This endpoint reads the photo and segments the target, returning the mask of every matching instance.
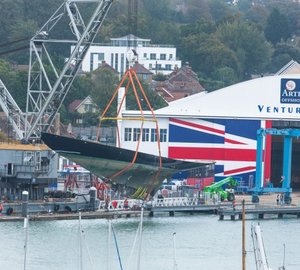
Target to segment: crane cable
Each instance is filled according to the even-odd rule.
[[[8,42],[0,43],[0,48],[4,48],[23,41],[29,41],[31,37],[24,37],[14,40]],[[0,52],[0,56],[3,55],[15,52],[29,48],[29,44],[21,46],[11,49],[7,49],[3,51]]]
[[[136,160],[138,154],[141,141],[142,135],[143,126],[145,121],[143,110],[140,102],[136,87],[134,82],[134,78],[137,83],[142,95],[146,102],[151,112],[153,120],[156,125],[156,130],[159,158],[159,169],[153,177],[147,189],[148,195],[152,190],[154,184],[161,171],[162,167],[162,159],[161,154],[160,139],[158,123],[152,107],[139,80],[134,68],[129,68],[126,72],[116,89],[112,97],[101,115],[100,119],[99,128],[97,134],[97,140],[99,139],[101,123],[104,120],[112,119],[114,118],[106,118],[105,116],[113,101],[116,97],[120,88],[124,83],[127,78],[130,78],[126,86],[124,94],[121,101],[117,112],[117,116],[115,119],[122,119],[118,117],[121,111],[122,105],[129,90],[130,83],[132,86],[133,90],[139,109],[141,113],[142,117],[140,118],[142,122],[139,137],[136,148],[135,153],[132,160],[129,164],[119,171],[112,175],[107,178],[111,179],[120,175],[131,168],[134,164]],[[120,147],[121,143],[120,142],[120,134],[118,124],[117,126],[118,146]]]
[[[140,133],[135,153],[133,158],[131,162],[121,170],[118,172],[109,177],[109,178],[113,178],[118,176],[122,174],[124,172],[128,170],[133,166],[135,162],[137,157],[140,144],[141,140],[141,133]],[[132,84],[134,94],[136,98],[137,103],[142,115],[142,117],[144,116],[139,98],[137,93],[136,88],[133,81],[132,74],[131,74],[132,69],[129,69],[128,73],[129,79],[129,80]],[[142,131],[144,123],[144,121],[143,120],[141,126],[140,130]],[[119,135],[119,130],[117,126],[118,133]],[[121,109],[121,106],[120,107]]]

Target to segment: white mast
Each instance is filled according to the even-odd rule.
[[[259,225],[254,225],[256,226],[252,226],[251,231],[251,236],[252,234],[254,252],[256,264],[256,269],[259,270],[272,270],[269,267],[265,251],[264,246],[263,240],[262,238],[261,229]]]
[[[28,220],[28,216],[24,218],[24,222],[25,236],[24,252],[24,261],[23,270],[26,270],[27,253],[28,241],[28,224],[29,226]]]
[[[177,270],[177,266],[176,255],[176,240],[175,235],[176,237],[176,232],[174,232],[173,235],[173,270]]]

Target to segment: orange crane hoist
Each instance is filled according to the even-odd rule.
[[[100,118],[99,129],[98,128],[97,141],[99,138],[99,134],[101,126],[101,121],[112,120],[122,120],[141,121],[140,132],[135,151],[132,161],[126,166],[119,171],[110,176],[109,178],[112,179],[115,177],[120,175],[130,169],[135,163],[138,154],[142,136],[144,122],[150,121],[155,123],[156,131],[158,152],[159,164],[158,169],[152,180],[149,184],[147,188],[146,196],[152,191],[153,185],[155,181],[159,175],[162,168],[162,162],[160,144],[160,140],[158,123],[155,114],[151,105],[147,97],[140,81],[135,71],[134,67],[130,67],[126,72],[120,82],[113,94],[113,95],[103,112]],[[141,115],[140,117],[122,117],[121,113],[121,109],[127,95],[130,89],[132,89]],[[120,88],[126,83],[125,92],[120,103],[115,117],[107,117],[106,115],[108,110],[113,102],[117,98]],[[146,103],[148,108],[151,112],[151,117],[145,118],[143,109],[141,105],[140,98],[144,99]],[[117,124],[117,146],[120,147],[121,145],[120,136],[120,132]],[[131,61],[128,62],[133,62],[132,58]]]

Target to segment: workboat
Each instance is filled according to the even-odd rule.
[[[162,157],[160,163],[160,157],[146,153],[138,152],[113,146],[103,144],[98,142],[88,141],[46,133],[42,133],[41,138],[44,143],[50,148],[59,154],[83,167],[99,177],[113,183],[125,186],[134,190],[143,188],[149,194],[155,192],[166,178],[170,178],[174,174],[183,171],[187,171],[205,167],[209,163],[202,163],[190,162]]]

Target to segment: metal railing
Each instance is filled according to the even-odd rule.
[[[100,201],[99,204],[98,210],[107,210],[112,211],[128,209],[138,209],[142,207],[144,202],[142,200],[132,199],[128,199],[128,207],[124,207],[126,206],[124,204],[125,200],[113,200],[108,202],[108,203],[104,201]]]

